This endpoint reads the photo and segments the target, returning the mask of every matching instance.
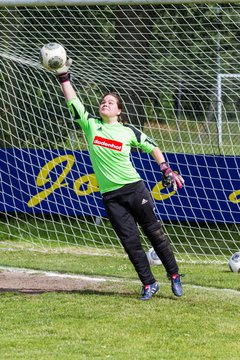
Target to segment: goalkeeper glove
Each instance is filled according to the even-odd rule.
[[[182,188],[182,187],[184,184],[184,180],[181,175],[177,174],[170,168],[166,162],[164,162],[160,164],[160,169],[162,172],[162,183],[164,187],[168,188],[172,186],[173,186],[174,191],[177,191],[178,188]]]
[[[55,71],[56,74],[58,78],[60,83],[63,83],[70,80],[70,76],[69,69],[72,64],[72,60],[71,58],[67,58],[66,63],[60,68]]]

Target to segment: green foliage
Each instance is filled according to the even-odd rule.
[[[208,122],[202,122],[190,121],[182,118],[178,120],[173,118],[166,123],[162,123],[152,122],[149,126],[146,122],[143,131],[150,137],[154,138],[161,150],[165,152],[176,153],[201,154],[227,155],[240,156],[240,146],[237,140],[238,135],[236,123],[223,123],[222,128],[222,147],[219,147],[217,125],[215,122],[206,123]]]
[[[11,34],[14,27],[14,35],[21,43],[34,44],[33,53],[37,56],[36,51],[45,43],[54,40],[64,44],[73,58],[78,70],[74,75],[74,81],[82,99],[92,113],[97,114],[99,97],[112,87],[120,91],[125,101],[127,113],[133,123],[142,125],[146,118],[151,123],[156,120],[160,125],[175,120],[204,123],[216,126],[216,81],[219,70],[223,73],[234,73],[238,68],[239,44],[237,40],[238,28],[238,8],[230,4],[191,4],[116,6],[66,7],[41,9],[41,21],[32,8],[18,8],[10,12],[2,10],[0,14],[1,19],[2,41],[5,50],[10,50]],[[12,146],[56,148],[69,144],[69,133],[73,128],[70,117],[54,81],[49,81],[49,74],[42,75],[39,83],[39,70],[4,59],[5,70],[11,77],[11,81],[5,76],[0,83],[1,89],[4,81],[5,90],[9,94],[10,109],[8,114],[0,114],[5,123],[5,128],[3,146],[10,143]],[[227,118],[236,123],[239,104],[237,97],[233,99],[235,110],[230,101],[224,101],[224,106],[228,112]],[[232,136],[225,135],[224,143],[235,144],[236,126]],[[193,141],[188,147],[183,146],[182,151],[191,151],[192,146],[196,152],[207,149],[198,149]],[[13,118],[17,118],[18,128],[10,125]],[[5,109],[4,101],[0,96],[1,108]],[[216,137],[216,130],[206,134]],[[215,153],[215,143],[209,151]],[[232,154],[233,146],[225,151]],[[66,19],[63,31],[62,19]],[[34,133],[34,140],[30,134]]]

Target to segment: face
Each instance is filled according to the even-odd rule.
[[[109,119],[109,118],[113,118],[119,116],[121,112],[121,109],[119,109],[118,104],[118,100],[112,95],[106,95],[102,100],[99,107],[99,112],[101,117]]]

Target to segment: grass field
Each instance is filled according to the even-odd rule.
[[[2,248],[0,266],[34,269],[72,274],[82,274],[92,277],[103,277],[107,280],[99,284],[95,289],[90,286],[80,291],[47,292],[40,294],[30,294],[6,291],[0,293],[1,333],[0,359],[42,359],[46,360],[57,359],[132,359],[136,360],[155,359],[223,359],[238,360],[240,351],[239,334],[239,317],[240,295],[239,274],[230,273],[227,264],[198,264],[180,263],[180,271],[187,275],[183,278],[184,292],[183,298],[176,298],[171,292],[170,285],[161,266],[152,268],[161,285],[160,293],[147,302],[139,301],[140,284],[128,259],[123,256],[91,256],[86,254],[55,252],[40,252],[19,250],[9,251]]]

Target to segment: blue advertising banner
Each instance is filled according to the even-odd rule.
[[[106,216],[94,173],[91,164],[88,152],[84,151],[33,149],[13,149],[0,149],[0,212],[46,213],[81,216],[81,215]],[[181,173],[185,181],[185,187],[176,193],[171,189],[163,189],[161,181],[161,175],[158,165],[153,161],[149,161],[149,155],[141,153],[134,153],[133,160],[135,166],[151,192],[155,200],[157,213],[162,220],[197,221],[240,223],[240,157],[230,157],[204,155],[166,154],[167,159],[173,169]]]

